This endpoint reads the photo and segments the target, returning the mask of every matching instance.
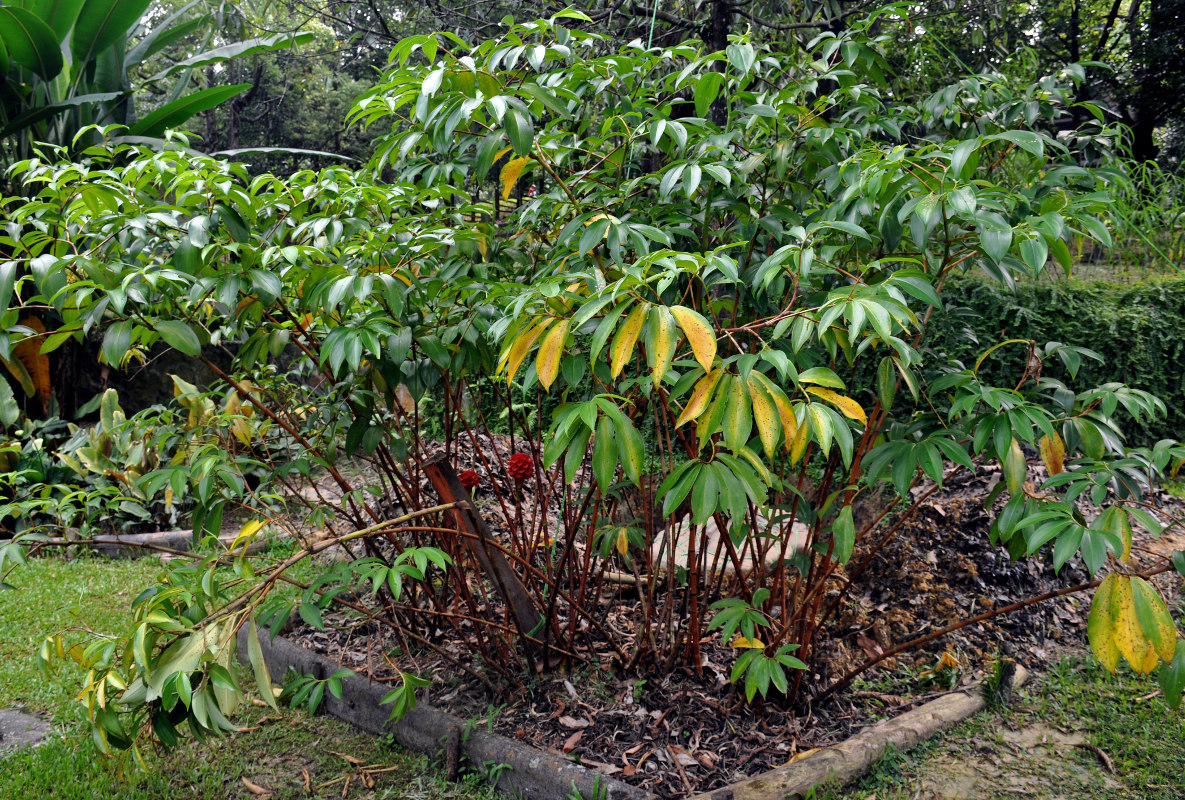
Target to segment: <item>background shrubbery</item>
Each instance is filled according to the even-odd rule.
[[[1084,358],[1076,383],[1082,387],[1116,380],[1145,389],[1160,397],[1168,408],[1167,416],[1125,425],[1129,445],[1149,445],[1162,438],[1179,438],[1185,430],[1185,341],[1179,333],[1185,329],[1185,278],[1159,278],[1131,285],[1108,282],[1057,281],[1021,283],[1010,293],[997,283],[970,276],[953,281],[947,292],[947,310],[935,313],[929,329],[930,343],[936,352],[945,352],[971,366],[985,347],[996,341],[1012,338],[1031,339],[1041,345],[1051,341],[1084,345],[1100,355],[1102,363]],[[983,378],[998,385],[1016,381],[1024,367],[1025,353],[1019,347],[1000,352],[983,363]],[[1058,361],[1045,364],[1046,373],[1061,376],[1064,369]]]

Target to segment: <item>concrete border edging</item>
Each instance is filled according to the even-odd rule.
[[[391,734],[396,744],[432,756],[442,756],[451,776],[463,758],[479,769],[508,764],[498,775],[496,788],[507,795],[532,800],[560,800],[575,791],[586,800],[655,800],[653,795],[640,788],[602,774],[557,755],[471,726],[465,720],[421,702],[398,723],[387,722],[388,711],[379,704],[387,690],[384,685],[358,677],[343,680],[341,700],[326,693],[321,707],[328,713],[374,735]],[[867,772],[891,745],[904,751],[976,714],[988,705],[980,683],[941,696],[899,716],[872,725],[840,743],[783,766],[693,797],[689,800],[796,800],[829,781],[845,784]],[[339,668],[332,661],[281,636],[272,639],[265,633],[259,637],[262,653],[274,676],[290,668],[321,680]],[[1013,690],[1027,682],[1028,671],[1017,664],[1010,683]],[[240,631],[236,643],[241,653],[246,651],[247,627]]]
[[[374,735],[391,734],[395,742],[408,749],[431,755],[442,755],[451,774],[463,757],[480,770],[501,764],[510,767],[499,772],[496,787],[499,791],[531,800],[560,800],[575,791],[586,800],[654,800],[653,795],[639,788],[597,772],[556,755],[484,730],[472,728],[465,720],[421,702],[399,722],[392,724],[387,721],[389,711],[379,703],[388,690],[384,685],[355,676],[343,680],[341,700],[326,693],[321,706],[328,713]],[[280,636],[271,639],[264,631],[260,636],[261,654],[275,677],[290,668],[323,680],[339,668],[333,662]],[[246,653],[247,630],[245,626],[238,632],[237,645],[240,653]]]
[[[952,727],[984,709],[987,704],[980,682],[970,687],[943,695],[915,709],[868,727],[837,745],[822,749],[804,758],[746,780],[695,796],[690,800],[793,800],[804,797],[813,788],[830,781],[845,784],[865,773],[883,756],[890,744],[904,751],[935,735]],[[1018,664],[1012,676],[1011,686],[1014,690],[1028,679],[1028,671]]]

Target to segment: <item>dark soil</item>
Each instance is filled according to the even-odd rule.
[[[430,654],[401,659],[399,667],[434,676],[427,700],[489,729],[581,761],[668,798],[712,789],[781,765],[807,749],[834,744],[875,719],[901,712],[942,692],[982,677],[1000,656],[1011,657],[1039,671],[1060,645],[1084,642],[1088,597],[1074,595],[970,626],[878,665],[846,694],[819,706],[795,711],[772,702],[751,708],[727,679],[737,653],[714,636],[703,641],[704,663],[700,676],[687,668],[638,678],[615,675],[607,666],[541,676],[516,693],[493,698],[479,681]],[[1012,562],[1004,549],[989,544],[991,516],[982,503],[999,473],[982,467],[973,475],[964,472],[930,497],[856,577],[850,597],[832,620],[815,684],[823,686],[852,667],[899,644],[971,616],[1048,590],[1086,582],[1087,574],[1076,558],[1055,575],[1046,549],[1030,560]],[[324,633],[301,626],[290,635],[359,674],[391,681],[400,644],[385,628],[334,612]],[[621,590],[602,599],[605,625],[627,619],[636,600]],[[858,547],[849,567],[860,563],[868,553]],[[451,650],[457,659],[466,660],[459,645]]]

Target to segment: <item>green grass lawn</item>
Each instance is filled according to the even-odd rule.
[[[819,791],[817,800],[932,800],[1111,800],[1117,796],[1142,800],[1177,800],[1185,795],[1185,712],[1171,710],[1157,693],[1156,680],[1122,669],[1114,677],[1087,655],[1070,655],[1053,664],[1048,671],[1018,693],[1007,710],[981,714],[905,754],[889,753],[867,776],[844,790]]]
[[[146,754],[149,770],[120,775],[115,762],[98,757],[84,729],[81,709],[73,700],[83,673],[60,661],[49,678],[38,672],[34,654],[42,638],[70,626],[84,626],[99,632],[112,632],[129,619],[130,601],[162,571],[156,560],[122,561],[37,559],[9,577],[16,589],[0,593],[0,708],[17,707],[49,717],[60,734],[39,748],[17,752],[0,763],[0,798],[60,798],[64,800],[129,800],[263,797],[251,792],[244,780],[269,791],[272,798],[305,797],[305,771],[318,797],[438,799],[489,795],[478,779],[466,785],[451,785],[437,778],[425,758],[388,747],[334,719],[252,707],[234,721],[249,730],[233,736],[185,744],[172,754]],[[361,766],[374,767],[364,779]],[[360,767],[343,756],[364,760]]]

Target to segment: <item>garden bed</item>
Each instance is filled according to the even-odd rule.
[[[328,613],[326,632],[299,625],[288,635],[304,647],[377,682],[392,682],[398,668],[432,676],[429,701],[487,731],[580,762],[664,798],[709,791],[786,764],[801,752],[838,743],[878,718],[896,715],[986,674],[1001,655],[1040,669],[1055,646],[1084,641],[1086,598],[1072,595],[968,626],[881,664],[857,688],[833,701],[797,713],[774,702],[750,707],[728,681],[736,652],[713,635],[704,640],[702,673],[685,668],[637,679],[614,674],[608,658],[589,657],[594,666],[541,677],[522,690],[493,697],[480,680],[449,665],[446,656],[423,652],[406,655],[392,632],[355,614]],[[1056,574],[1048,560],[1011,561],[1004,550],[990,545],[988,531],[992,515],[982,502],[999,475],[989,467],[963,474],[933,493],[857,579],[849,601],[833,621],[819,683],[824,686],[867,658],[962,619],[1047,591],[1079,584],[1089,579],[1077,558]],[[636,599],[628,585],[607,590],[599,609],[608,628],[627,638],[635,632],[621,629],[633,615]],[[445,654],[467,664],[464,646],[442,643]],[[857,549],[853,565],[864,555]]]

